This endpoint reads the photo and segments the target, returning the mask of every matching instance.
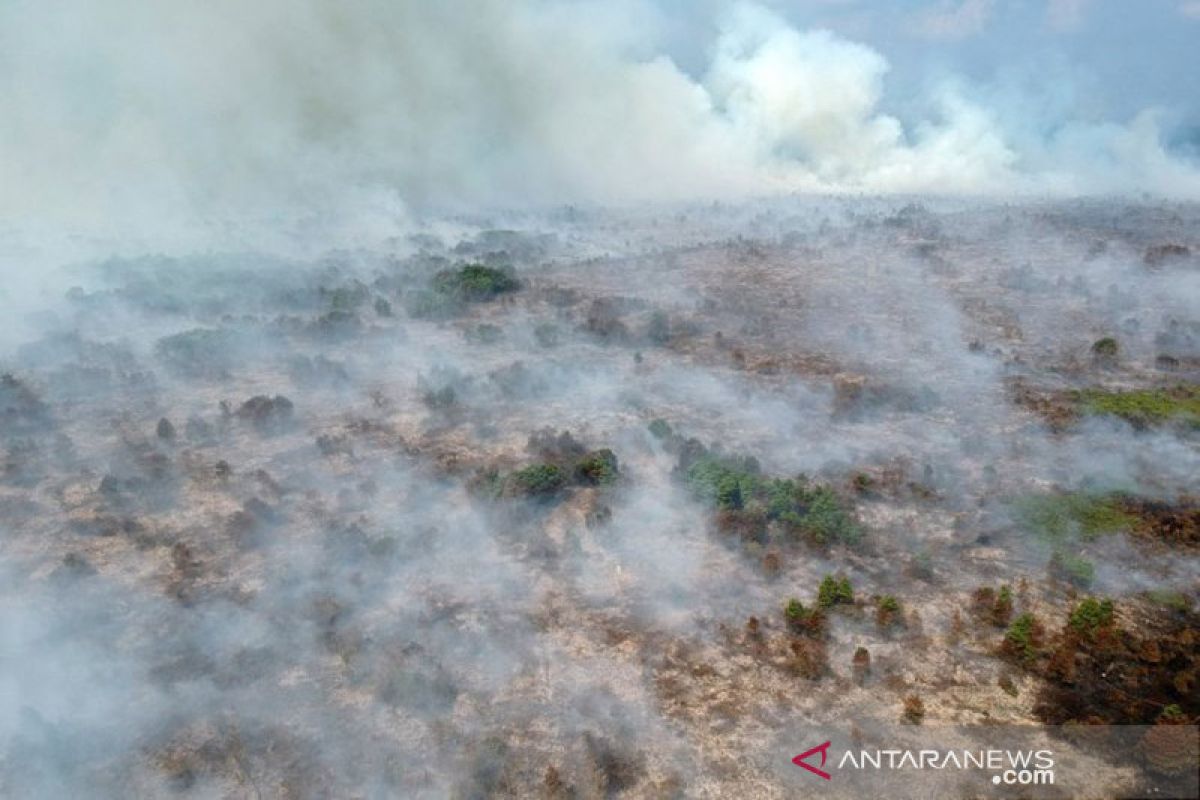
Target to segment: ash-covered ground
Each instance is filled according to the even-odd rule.
[[[15,797],[792,797],[798,790],[778,770],[827,726],[1139,723],[1170,745],[1172,723],[1197,720],[1200,658],[1200,205],[1157,202],[1016,203],[846,198],[448,219],[383,248],[294,261],[248,253],[118,259],[72,266],[70,287],[25,320],[0,360],[3,464],[0,501],[0,795]],[[1092,770],[1094,797],[1138,793],[1138,770],[1101,759]],[[1139,767],[1178,771],[1169,746],[1129,755]]]

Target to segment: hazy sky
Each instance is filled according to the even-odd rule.
[[[1092,117],[1128,117],[1149,106],[1161,106],[1194,125],[1200,121],[1200,4],[1167,0],[997,0],[862,2],[775,2],[771,4],[797,25],[822,25],[869,44],[888,58],[893,67],[893,81],[901,93],[941,72],[956,72],[976,81],[1004,83],[1014,91],[1037,92],[1070,100],[1077,114]],[[1048,75],[1057,81],[1047,86]]]
[[[847,38],[868,45],[889,60],[888,102],[896,113],[905,115],[905,103],[921,93],[921,87],[939,76],[956,75],[981,84],[997,85],[1007,92],[1045,95],[1045,102],[1071,103],[1078,115],[1095,119],[1129,117],[1149,106],[1162,106],[1179,126],[1188,128],[1195,137],[1200,131],[1200,1],[1198,0],[893,0],[764,0],[763,4],[798,28],[827,28]],[[672,55],[690,72],[702,73],[721,7],[729,5],[719,0],[658,0]]]
[[[931,192],[994,195],[1140,194],[1200,198],[1200,54],[1200,0],[903,0],[883,3],[860,0],[329,0],[162,0],[152,5],[136,0],[9,0],[0,6],[0,213],[4,221],[114,231],[189,225],[198,218],[363,215],[364,204],[386,215],[398,209],[588,202],[611,203],[745,196],[795,191]]]

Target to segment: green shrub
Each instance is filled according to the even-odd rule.
[[[1188,718],[1181,706],[1173,703],[1165,706],[1157,718],[1157,722],[1165,724],[1187,724]]]
[[[857,526],[846,511],[841,506],[840,502],[832,490],[825,487],[818,487],[813,490],[806,510],[800,522],[801,529],[811,534],[818,543],[823,544],[835,542],[856,543],[860,534]]]
[[[1013,597],[1011,589],[1008,585],[1003,585],[1000,589],[991,607],[990,614],[993,623],[998,627],[1002,627],[1010,623],[1013,611]]]
[[[669,423],[663,419],[659,418],[651,421],[648,426],[649,432],[657,439],[661,440],[668,439],[672,434],[672,429]]]
[[[1052,576],[1083,589],[1089,588],[1093,583],[1095,576],[1095,568],[1093,563],[1083,557],[1060,551],[1055,552],[1052,556],[1049,563],[1049,571]]]
[[[690,465],[686,475],[687,483],[695,495],[719,508],[737,510],[743,507],[745,498],[753,493],[756,483],[759,479],[756,462],[744,460],[722,458],[707,454]]]
[[[1171,610],[1185,612],[1191,609],[1192,603],[1186,594],[1180,591],[1165,589],[1147,590],[1146,597],[1150,602]]]
[[[719,508],[731,510],[743,510],[745,503],[745,496],[742,490],[743,483],[737,476],[729,474],[721,477],[716,486],[716,500]]]
[[[468,264],[457,270],[444,270],[434,276],[432,288],[438,294],[467,302],[487,301],[503,293],[514,291],[519,287],[519,283],[510,271],[477,264]]]
[[[1109,599],[1086,598],[1077,605],[1071,612],[1068,619],[1069,626],[1077,633],[1091,639],[1100,629],[1111,627],[1114,622],[1114,603]]]
[[[794,633],[810,636],[817,637],[823,634],[825,618],[823,613],[819,607],[806,607],[799,599],[791,598],[785,606],[784,615],[789,628]]]
[[[1170,388],[1112,391],[1101,389],[1089,389],[1072,393],[1072,397],[1084,414],[1117,416],[1140,428],[1176,421],[1193,428],[1200,427],[1200,386],[1184,385]]]
[[[805,612],[805,608],[802,602],[795,598],[790,598],[785,607],[785,618],[790,621],[800,619]]]
[[[1112,337],[1105,337],[1098,340],[1092,345],[1091,350],[1094,356],[1098,358],[1107,360],[1114,359],[1119,355],[1119,345],[1116,339]]]
[[[590,452],[576,463],[575,470],[575,477],[578,482],[587,485],[609,485],[617,479],[619,470],[617,457],[612,450],[606,448]]]
[[[1004,650],[1024,660],[1031,660],[1037,655],[1037,649],[1040,644],[1040,625],[1033,614],[1026,612],[1015,618],[1004,635]]]
[[[506,480],[499,470],[494,468],[480,469],[474,475],[467,486],[478,495],[495,500],[503,497],[506,486]]]
[[[830,487],[809,484],[807,478],[785,479],[764,476],[756,459],[749,457],[730,456],[711,451],[694,439],[685,440],[669,432],[669,425],[652,424],[652,431],[670,436],[670,442],[679,450],[679,464],[675,474],[682,474],[693,495],[722,511],[745,512],[768,523],[776,523],[782,533],[793,538],[803,537],[818,544],[855,544],[862,538],[859,527],[836,493]]]
[[[440,271],[434,276],[429,289],[412,292],[406,297],[406,309],[411,316],[419,318],[443,319],[459,315],[468,303],[488,301],[503,293],[515,291],[520,285],[510,271],[477,264],[469,264],[460,268]]]
[[[1123,509],[1118,494],[1076,493],[1045,495],[1026,498],[1017,502],[1017,514],[1019,521],[1043,538],[1058,541],[1078,536],[1090,539],[1131,529],[1138,520]]]
[[[525,495],[546,497],[555,494],[567,484],[567,477],[561,468],[552,464],[537,464],[518,471],[512,475],[512,481],[518,492]]]
[[[768,520],[779,522],[795,533],[809,537],[818,544],[842,543],[855,544],[861,536],[858,527],[832,490],[823,486],[810,487],[804,480],[772,479],[761,476],[756,460],[718,457],[708,454],[692,464],[687,473],[687,481],[694,494],[723,510],[737,510],[750,509],[763,512]]]
[[[880,629],[887,629],[902,622],[902,607],[898,599],[891,595],[883,595],[877,599],[875,622]]]
[[[829,608],[838,604],[853,604],[854,600],[852,587],[847,577],[835,577],[827,574],[822,580],[818,592],[818,607]]]

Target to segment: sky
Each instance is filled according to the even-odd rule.
[[[1069,112],[1072,118],[1096,122],[1129,119],[1148,107],[1160,108],[1169,122],[1170,146],[1200,152],[1200,91],[1195,88],[1200,71],[1200,1],[1160,0],[904,0],[765,0],[762,4],[799,29],[822,28],[867,45],[885,57],[890,66],[885,107],[905,120],[917,119],[923,90],[932,81],[952,76],[972,83],[978,91],[1001,97],[1006,94]],[[726,4],[712,0],[661,0],[659,4],[673,57],[692,74],[702,74],[706,63],[706,40],[714,34],[713,22]],[[697,15],[698,5],[708,10]]]
[[[0,215],[8,229],[87,232],[121,238],[255,219],[384,220],[426,211],[584,203],[607,205],[737,198],[795,192],[920,193],[1001,196],[1143,195],[1200,199],[1200,0],[900,0],[888,3],[859,0],[456,0],[262,0],[255,2],[7,0],[0,7]]]
[[[1200,70],[1200,3],[1174,0],[966,0],[959,2],[929,2],[909,0],[888,3],[847,0],[810,1],[769,3],[794,25],[824,27],[865,43],[882,53],[892,65],[892,79],[898,95],[912,95],[931,74],[958,74],[981,84],[1004,84],[1012,91],[1036,92],[1071,102],[1074,115],[1094,120],[1129,118],[1148,106],[1162,107],[1194,136],[1200,124],[1200,93],[1195,86]],[[1055,79],[1044,85],[1048,74]]]

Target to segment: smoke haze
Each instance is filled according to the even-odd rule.
[[[1195,722],[1200,561],[1200,107],[1180,76],[1196,72],[1197,3],[1078,0],[762,0],[209,0],[5,0],[0,13],[0,796],[207,798],[783,798],[813,788],[789,760],[831,724],[885,736],[893,727],[1092,722],[1157,726],[1170,707]],[[1082,796],[1167,796],[1140,769],[1089,756]],[[1109,625],[1095,641],[1073,634],[1074,612],[1088,595],[1111,599]],[[1011,650],[1013,624],[1028,616],[1027,652]],[[1055,743],[1075,758],[1088,743]]]
[[[89,234],[156,235],[220,223],[321,218],[328,229],[352,224],[355,234],[382,233],[405,218],[402,209],[508,207],[568,202],[628,203],[807,191],[1070,194],[1147,192],[1176,197],[1200,197],[1200,171],[1170,139],[1157,108],[1117,104],[1107,119],[1081,103],[1052,98],[1045,84],[1015,99],[1008,87],[1017,63],[967,64],[955,74],[949,55],[977,40],[995,10],[989,2],[872,11],[860,4],[769,7],[743,3],[564,2],[322,2],[83,2],[8,2],[0,12],[0,153],[0,211],[11,225],[58,222]],[[946,40],[947,60],[920,78],[904,46],[895,48],[905,67],[900,85],[889,84],[889,58],[852,37],[851,10],[864,17],[908,31],[907,41]],[[1042,25],[1068,27],[1089,5],[1053,3]],[[1089,53],[1081,63],[1058,66],[1058,86],[1070,86],[1104,56]],[[1130,14],[1153,18],[1167,12],[1150,8]],[[848,35],[806,23],[848,27]]]

